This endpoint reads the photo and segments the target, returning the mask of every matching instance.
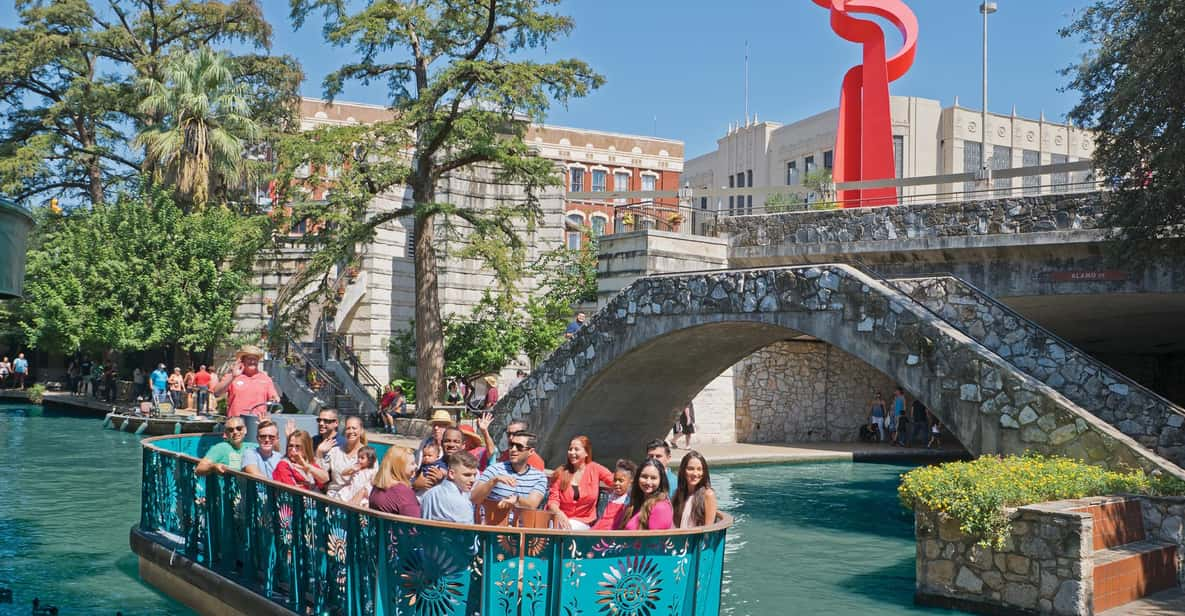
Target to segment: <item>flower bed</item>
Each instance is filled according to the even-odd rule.
[[[1161,495],[1185,494],[1185,483],[1172,477],[1150,476],[1142,471],[1115,472],[1066,458],[1026,454],[1025,456],[985,457],[969,462],[958,462],[919,468],[903,475],[898,491],[902,504],[911,509],[922,508],[945,513],[959,521],[962,532],[977,538],[980,545],[1000,548],[1010,533],[1010,525],[1006,508],[1049,501],[1122,493]]]

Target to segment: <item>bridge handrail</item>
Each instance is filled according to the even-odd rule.
[[[592,532],[459,524],[399,516],[361,508],[318,494],[235,471],[198,477],[193,471],[199,461],[192,453],[219,440],[216,436],[172,435],[145,439],[140,534],[257,593],[296,612],[356,614],[415,612],[416,603],[432,605],[434,614],[463,616],[476,610],[491,615],[529,613],[555,613],[554,608],[575,606],[589,611],[612,602],[628,602],[631,591],[641,591],[647,599],[682,614],[718,614],[725,534],[733,519],[724,513],[709,527],[663,531]]]
[[[893,285],[894,281],[931,280],[942,278],[949,278],[968,288],[980,299],[985,301],[1006,314],[1015,318],[1040,332],[1044,336],[1062,346],[1067,354],[1073,353],[1094,367],[1100,368],[1117,380],[1149,397],[1156,402],[1169,408],[1179,414],[1185,413],[1185,409],[1136,381],[1122,372],[1115,369],[1103,362],[1080,350],[1074,345],[1040,324],[1026,317],[968,281],[950,272],[936,272],[928,274],[903,276],[883,280],[888,284]],[[923,304],[931,312],[946,320],[931,309]],[[950,323],[961,330],[957,323]],[[907,291],[897,288],[908,296]]]

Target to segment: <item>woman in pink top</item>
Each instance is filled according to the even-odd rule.
[[[557,468],[552,478],[547,505],[547,509],[553,513],[556,527],[564,529],[587,530],[597,517],[596,507],[601,484],[612,485],[613,475],[607,468],[592,461],[591,443],[588,438],[582,435],[572,439],[567,452],[567,463]]]
[[[647,459],[640,467],[634,479],[629,502],[619,515],[615,528],[619,530],[664,530],[673,528],[673,508],[668,497],[669,487],[665,469],[661,463],[654,459]]]

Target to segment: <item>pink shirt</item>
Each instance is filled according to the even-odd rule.
[[[263,417],[267,411],[266,406],[261,404],[270,400],[278,400],[279,396],[270,377],[261,371],[249,377],[245,374],[234,377],[227,390],[227,418],[248,414]]]
[[[673,528],[673,508],[670,500],[663,500],[654,505],[651,511],[648,523],[648,528],[644,529],[640,529],[640,512],[634,515],[626,524],[624,530],[664,530]]]

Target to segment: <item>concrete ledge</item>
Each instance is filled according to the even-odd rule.
[[[927,594],[919,591],[914,594],[914,603],[921,606],[958,610],[966,612],[991,616],[1036,616],[1040,612],[1019,608],[944,596]]]
[[[260,595],[172,551],[139,530],[137,526],[132,526],[129,538],[130,548],[139,558],[139,574],[142,580],[177,601],[203,615],[230,616],[255,616],[259,615],[292,616],[296,613],[266,599]]]

